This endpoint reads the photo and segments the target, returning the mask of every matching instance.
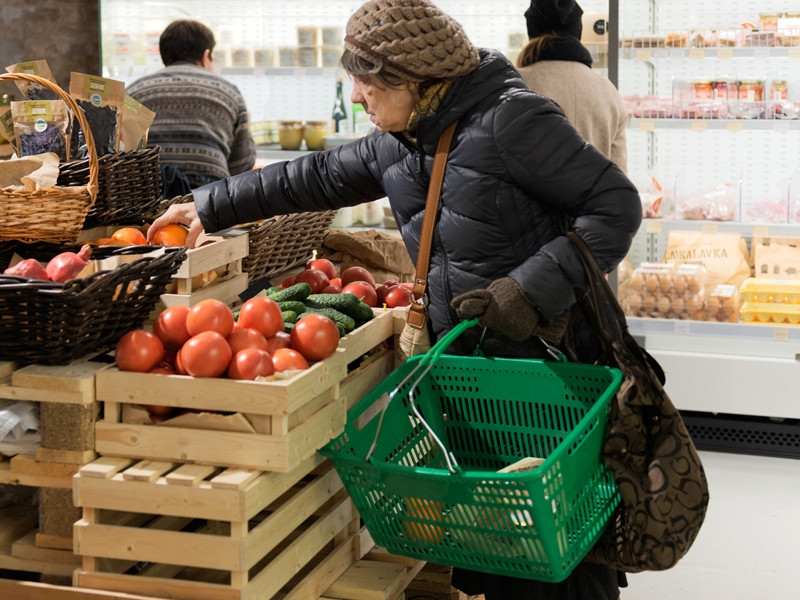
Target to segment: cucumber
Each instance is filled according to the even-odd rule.
[[[282,316],[284,324],[288,323],[293,324],[297,321],[298,317],[298,313],[294,311],[290,310],[282,310]]]
[[[302,301],[311,294],[311,288],[309,284],[302,282],[290,286],[266,296],[277,302],[294,301]]]
[[[359,301],[357,309],[353,315],[352,315],[354,319],[358,324],[362,324],[374,318],[374,314],[373,310],[370,306],[363,302]]]
[[[305,313],[320,314],[330,318],[334,323],[341,324],[345,332],[352,331],[355,327],[355,320],[347,315],[333,308],[319,308],[307,307]]]
[[[282,311],[292,311],[298,314],[298,315],[306,311],[306,305],[302,301],[290,300],[291,301],[276,302]]]
[[[333,308],[355,319],[355,313],[358,310],[359,298],[353,294],[347,293],[332,293],[330,294],[310,294],[303,302],[308,306],[314,308]]]

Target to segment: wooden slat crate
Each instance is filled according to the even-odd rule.
[[[347,367],[391,335],[391,313],[378,316],[343,338],[335,354],[288,379],[269,381],[240,381],[221,378],[198,378],[125,372],[110,368],[99,373],[97,379],[97,397],[104,402],[104,416],[96,425],[96,449],[102,455],[206,464],[283,472],[288,472],[342,431],[346,417],[345,397],[340,393],[340,383],[347,378]],[[256,432],[228,431],[221,428],[201,429],[199,424],[186,424],[186,419],[203,420],[205,416],[185,415],[182,426],[177,419],[155,425],[125,423],[123,409],[129,404],[152,404],[210,411],[227,411],[247,415]]]
[[[74,480],[74,502],[83,508],[83,518],[75,526],[75,553],[83,557],[83,567],[75,571],[73,583],[78,587],[189,600],[269,600],[273,598],[315,599],[370,548],[362,546],[370,539],[360,531],[357,513],[331,464],[315,454],[289,473],[280,473],[103,457],[83,467]]]

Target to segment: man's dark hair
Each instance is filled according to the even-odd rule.
[[[163,64],[167,66],[179,61],[186,61],[198,64],[201,62],[205,50],[213,51],[215,44],[213,32],[206,26],[198,21],[190,20],[176,20],[169,24],[160,35],[159,48]]]

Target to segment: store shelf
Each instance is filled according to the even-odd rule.
[[[629,122],[629,128],[642,131],[669,130],[701,131],[710,130],[720,130],[734,132],[746,130],[751,131],[800,131],[800,120],[776,119],[754,119],[750,120],[716,119],[688,119],[656,118],[652,119],[642,118],[632,118]]]
[[[707,59],[729,59],[752,58],[758,59],[771,58],[800,58],[800,47],[729,47],[707,48],[677,48],[656,47],[652,48],[621,48],[620,57],[625,60],[651,61],[661,59],[687,58],[700,60]]]

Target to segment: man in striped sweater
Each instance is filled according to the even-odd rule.
[[[193,20],[177,20],[168,25],[160,36],[159,47],[164,68],[137,80],[125,89],[128,94],[156,113],[155,119],[149,131],[148,144],[161,146],[160,158],[165,187],[165,197],[169,198],[187,191],[170,185],[181,179],[181,174],[188,179],[188,184],[192,188],[249,170],[255,163],[255,145],[249,130],[248,113],[244,99],[238,88],[213,72],[213,53],[215,42],[213,32],[203,24]]]

